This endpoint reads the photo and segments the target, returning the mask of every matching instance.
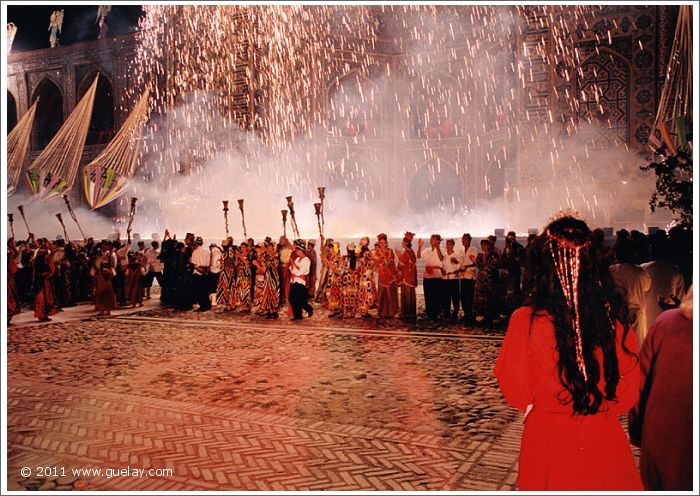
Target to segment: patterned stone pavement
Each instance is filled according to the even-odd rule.
[[[230,315],[219,310],[202,314],[157,309],[106,319],[91,319],[32,327],[8,328],[8,489],[151,490],[514,490],[522,416],[504,404],[491,373],[503,332],[446,326],[356,320],[334,321],[322,315],[299,323]],[[105,470],[126,469],[170,469],[170,474],[147,477],[107,477]],[[36,467],[62,467],[66,474],[37,477]],[[102,474],[72,474],[73,469],[101,468]],[[32,476],[22,477],[21,467],[33,468]]]

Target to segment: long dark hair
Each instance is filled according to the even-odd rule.
[[[353,249],[347,248],[347,255],[349,262],[349,267],[352,271],[356,269],[356,251]]]
[[[528,270],[532,277],[530,293],[525,303],[534,309],[533,317],[547,315],[551,317],[555,328],[556,346],[559,355],[558,368],[560,381],[570,396],[559,398],[563,404],[572,403],[574,413],[585,415],[595,414],[599,409],[603,399],[616,400],[616,389],[620,379],[616,346],[616,320],[624,324],[623,351],[632,353],[624,347],[624,339],[629,331],[625,307],[607,268],[601,261],[595,244],[590,243],[591,232],[585,222],[570,216],[565,216],[550,223],[533,243]],[[567,303],[553,260],[553,251],[561,243],[580,248],[580,272],[578,276],[578,289],[581,341],[587,381],[577,365],[576,340],[573,324],[574,316]],[[600,365],[594,354],[595,349],[600,349],[603,357],[604,393],[599,390],[598,385],[601,375]]]

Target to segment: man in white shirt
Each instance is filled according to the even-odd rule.
[[[464,233],[462,237],[462,249],[460,253],[461,263],[461,268],[459,281],[460,289],[460,299],[462,308],[464,315],[464,321],[468,323],[473,321],[472,309],[475,289],[475,283],[477,271],[476,266],[476,260],[478,253],[478,249],[471,245],[472,238],[470,233]]]
[[[313,309],[308,302],[308,293],[306,287],[306,281],[308,277],[310,269],[310,259],[306,256],[305,249],[305,244],[303,240],[297,239],[294,243],[294,256],[290,258],[291,278],[290,282],[289,301],[293,314],[292,320],[302,320],[302,310],[306,310],[310,318],[313,314]]]
[[[426,311],[429,320],[437,320],[439,313],[443,290],[443,264],[444,256],[440,249],[441,236],[437,234],[432,234],[430,240],[431,249],[422,254],[423,240],[419,238],[417,258],[425,260],[425,268],[423,276],[423,282]]]
[[[209,293],[212,304],[212,306],[216,306],[216,295],[221,269],[222,271],[222,249],[214,243],[209,246],[210,252],[209,281]]]
[[[146,283],[144,286],[146,289],[146,299],[150,299],[150,293],[154,278],[157,280],[159,286],[162,286],[162,280],[163,264],[159,257],[160,253],[158,241],[153,240],[151,243],[151,248],[145,250],[145,254],[148,272],[146,276]]]
[[[210,253],[208,249],[204,248],[201,236],[194,239],[194,250],[192,253],[190,261],[193,267],[193,289],[195,300],[199,305],[199,309],[196,311],[203,312],[211,309],[211,303],[209,295],[209,283],[208,274],[210,266]]]
[[[456,320],[458,315],[460,305],[459,290],[459,274],[461,270],[461,258],[458,253],[454,251],[455,243],[454,239],[448,239],[446,242],[446,251],[443,262],[443,268],[444,278],[443,282],[444,290],[442,304],[444,309],[445,315],[449,315],[452,320]]]

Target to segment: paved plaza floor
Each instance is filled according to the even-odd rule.
[[[106,318],[89,318],[72,308],[75,318],[41,325],[14,324],[8,328],[8,489],[103,490],[516,490],[518,452],[523,415],[504,404],[492,372],[504,332],[456,325],[411,325],[397,321],[329,319],[322,311],[300,322],[290,322],[285,314],[278,320],[229,314],[219,308],[207,313],[177,312],[152,306]]]

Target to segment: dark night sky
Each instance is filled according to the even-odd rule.
[[[12,49],[13,53],[50,47],[48,30],[50,15],[55,10],[65,10],[62,33],[59,37],[60,45],[65,46],[76,42],[96,39],[99,31],[96,21],[97,11],[97,5],[7,5],[7,22],[14,22],[18,29]],[[128,33],[137,27],[138,19],[142,14],[141,4],[132,5],[112,5],[112,9],[106,19],[108,27],[107,37]]]

